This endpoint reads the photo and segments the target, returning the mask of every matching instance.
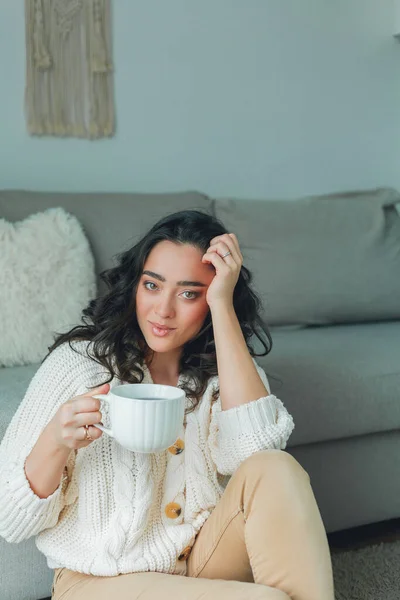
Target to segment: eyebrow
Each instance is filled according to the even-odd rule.
[[[207,284],[198,281],[182,280],[183,281],[178,281],[177,284],[179,286],[202,287],[207,287]],[[141,275],[148,275],[160,281],[165,282],[166,280],[163,276],[156,273],[148,270],[144,270]]]

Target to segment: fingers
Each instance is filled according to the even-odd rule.
[[[101,404],[99,399],[95,398],[88,397],[82,396],[76,396],[71,402],[72,411],[75,413],[89,413],[99,411]]]
[[[108,393],[110,386],[109,384],[104,384],[93,389],[82,395],[75,397],[71,403],[73,424],[75,431],[75,436],[81,447],[85,447],[95,440],[101,437],[103,432],[98,428],[94,426],[102,421],[102,415],[100,411],[100,400],[92,397],[95,395]]]
[[[85,446],[89,444],[93,441],[101,437],[103,433],[100,429],[90,424],[87,429],[85,427],[81,427],[76,430],[77,440],[80,442],[86,442]],[[86,431],[88,435],[90,439],[87,438]]]
[[[90,397],[99,394],[107,394],[109,390],[110,386],[110,383],[106,383],[99,386],[90,390],[81,396],[86,397]]]
[[[207,254],[209,259],[211,254],[215,254],[228,263],[230,257],[229,255],[225,257],[224,256],[228,251],[231,253],[231,257],[236,264],[241,264],[241,260],[236,250],[233,245],[229,246],[224,242],[220,241],[209,247],[206,254],[203,258],[207,259]]]
[[[210,241],[210,246],[214,245],[220,241],[224,241],[229,246],[233,245],[240,254],[240,248],[237,236],[233,233],[229,233],[228,235],[227,233],[219,236],[217,236]]]
[[[241,253],[237,237],[234,233],[230,233],[219,236],[212,239],[208,251],[215,251],[218,246],[219,250],[218,254],[222,255],[229,251],[231,252],[232,256],[236,262],[243,262],[243,257]]]
[[[96,424],[101,423],[102,419],[102,415],[100,411],[94,412],[85,412],[79,413],[75,415],[75,423],[77,427],[83,427],[87,425],[92,425]]]
[[[79,399],[74,403],[66,403],[60,408],[59,417],[59,421],[61,428],[66,430],[75,429],[83,426],[96,424],[101,422],[102,418],[101,412],[99,410],[87,411],[76,411],[74,405],[75,404],[79,404]],[[91,399],[85,399],[89,401]]]
[[[227,233],[228,239],[228,244],[231,243],[235,249],[237,253],[237,255],[241,257],[242,258],[238,241],[237,236],[233,233],[229,233],[228,235]],[[226,233],[225,236],[223,237],[226,237]]]
[[[110,387],[108,382],[83,394],[73,398],[61,405],[54,418],[54,425],[57,438],[60,444],[68,448],[80,449],[87,446],[94,440],[100,438],[103,432],[94,426],[102,422],[102,415],[100,411],[100,400],[97,398],[93,398],[93,395],[102,394],[108,394]],[[89,435],[90,439],[88,439],[87,434]]]
[[[235,234],[234,233],[230,233],[229,235],[232,239],[234,243],[235,249],[236,247],[237,254],[242,262],[243,262],[243,256],[241,252],[238,240]]]
[[[82,396],[77,396],[60,407],[59,416],[61,426],[65,428],[78,428],[87,425],[93,425],[102,422],[102,415],[100,411],[100,399]]]
[[[103,394],[107,394],[110,388],[110,384],[106,383],[83,394],[75,397],[71,401],[73,408],[74,412],[78,413],[83,412],[94,412],[100,410],[100,400],[97,398],[93,398],[94,395]]]

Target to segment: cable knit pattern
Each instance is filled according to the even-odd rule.
[[[189,413],[181,429],[178,446],[159,453],[145,454],[129,452],[105,434],[87,447],[71,453],[58,487],[50,497],[41,500],[31,489],[24,470],[25,460],[45,427],[62,403],[105,380],[106,370],[84,353],[88,342],[74,342],[75,352],[66,343],[57,348],[39,368],[9,426],[0,447],[0,535],[10,542],[17,542],[35,535],[37,547],[46,555],[49,568],[65,567],[88,574],[108,576],[131,572],[150,571],[186,574],[186,563],[178,558],[186,547],[193,545],[197,534],[222,495],[230,476],[246,458],[263,449],[274,448],[284,449],[294,428],[293,419],[279,399],[270,395],[222,412],[220,398],[212,404],[212,393],[218,384],[218,377],[211,378],[201,401],[193,412]],[[269,390],[269,384],[264,371],[253,359],[261,379]],[[151,373],[144,367],[144,383],[152,383]],[[124,383],[114,377],[110,387]],[[182,374],[177,385],[182,384]]]

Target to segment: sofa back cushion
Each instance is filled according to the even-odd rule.
[[[0,216],[10,221],[17,221],[46,208],[61,206],[79,219],[88,237],[95,257],[97,273],[115,264],[113,257],[138,241],[139,237],[161,217],[179,210],[194,208],[211,214],[214,210],[228,230],[238,235],[246,266],[254,273],[254,285],[262,298],[267,322],[272,326],[289,325],[315,325],[400,319],[400,194],[392,188],[307,197],[294,200],[249,200],[229,198],[217,199],[214,204],[210,198],[197,192],[156,194],[27,192],[23,191],[0,191]],[[104,285],[98,281],[100,292]]]
[[[216,200],[216,213],[229,231],[237,233],[245,263],[254,274],[254,286],[260,293],[265,311],[264,317],[271,326],[286,325],[322,325],[336,323],[378,321],[400,318],[400,194],[391,188],[301,198],[296,200],[241,200],[226,198]]]

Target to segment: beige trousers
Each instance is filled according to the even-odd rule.
[[[191,553],[187,560],[187,576],[154,572],[125,574],[112,577],[91,576],[64,569],[56,569],[54,578],[53,600],[107,600],[114,598],[121,600],[216,600],[335,600],[331,557],[326,533],[307,473],[291,455],[281,450],[265,450],[257,453],[244,461],[231,478],[222,497],[197,536]]]

